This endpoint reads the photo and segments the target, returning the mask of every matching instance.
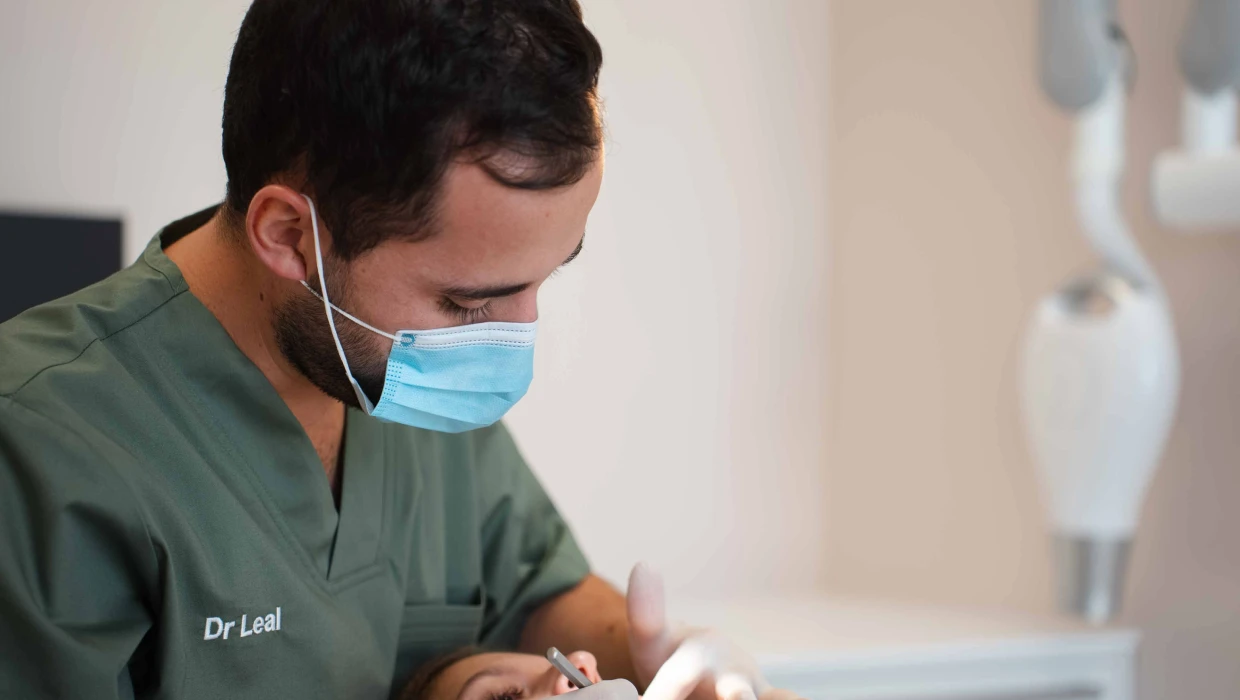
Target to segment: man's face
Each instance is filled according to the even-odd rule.
[[[588,215],[599,194],[603,170],[601,157],[578,183],[553,190],[521,190],[500,184],[477,165],[460,163],[449,167],[442,184],[435,235],[416,242],[392,238],[345,264],[332,255],[330,232],[319,227],[329,296],[335,305],[383,331],[421,330],[488,321],[531,322],[537,319],[537,293],[544,280],[579,251]],[[357,404],[331,338],[322,302],[302,289],[277,310],[276,337],[285,356],[320,389],[349,405]],[[381,393],[391,341],[335,314],[336,327],[353,373],[373,401]],[[318,290],[318,279],[312,267],[310,286]]]

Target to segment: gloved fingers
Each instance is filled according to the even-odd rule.
[[[751,679],[741,674],[728,672],[721,674],[715,679],[715,693],[717,700],[758,700]]]
[[[640,700],[635,686],[629,681],[624,679],[612,679],[598,682],[590,686],[567,693],[563,697],[575,700]]]
[[[648,564],[642,562],[633,567],[630,575],[626,597],[626,603],[629,625],[629,630],[634,642],[653,653],[666,651],[670,655],[670,649],[664,650],[670,637],[670,633],[666,618],[664,586],[661,576]]]
[[[801,696],[796,692],[789,690],[777,688],[771,688],[759,693],[759,700],[802,700]]]
[[[675,651],[683,638],[681,631],[670,626],[666,618],[664,588],[661,576],[649,564],[639,563],[631,571],[626,598],[626,610],[628,618],[628,635],[630,652],[638,678],[642,683],[650,683],[665,662]]]
[[[629,629],[630,651],[641,681],[651,680],[644,696],[645,700],[685,700],[703,682],[714,687],[715,700],[755,700],[769,688],[753,659],[723,637],[708,630],[698,630],[669,625],[666,618],[664,587],[661,577],[650,565],[641,562],[631,571],[626,601]]]
[[[706,645],[690,640],[680,646],[663,664],[658,670],[643,696],[643,700],[685,700],[701,681],[714,675],[715,659],[711,649]]]

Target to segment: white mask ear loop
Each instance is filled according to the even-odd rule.
[[[373,413],[373,404],[363,391],[351,372],[351,369],[339,338],[332,313],[334,306],[330,301],[328,296],[319,239],[319,229],[316,210],[313,202],[308,196],[301,194],[309,206],[311,215],[316,257],[316,262],[320,285],[321,296],[335,345],[347,376],[354,390],[359,403],[368,414]],[[310,287],[303,280],[303,285]],[[382,331],[375,331],[386,335]]]
[[[331,309],[344,316],[354,323],[375,333],[394,341],[399,341],[400,337],[396,335],[385,332],[365,322],[332,303],[328,300]],[[303,280],[301,283],[306,290],[321,301],[324,300],[320,292],[311,287]]]

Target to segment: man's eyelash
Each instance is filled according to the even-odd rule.
[[[473,308],[464,307],[445,297],[440,300],[439,305],[441,311],[446,314],[454,316],[460,320],[463,324],[468,324],[478,322],[486,318],[490,309],[490,301],[479,307]]]

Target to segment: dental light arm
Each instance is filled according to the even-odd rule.
[[[1179,63],[1187,84],[1181,105],[1181,147],[1160,154],[1155,162],[1152,178],[1152,197],[1156,214],[1163,223],[1172,227],[1194,230],[1204,230],[1240,227],[1240,156],[1236,143],[1237,105],[1236,89],[1240,82],[1240,0],[1198,0],[1193,7],[1179,47]]]
[[[1043,0],[1040,5],[1039,60],[1040,81],[1044,91],[1055,103],[1067,110],[1076,112],[1096,102],[1102,95],[1108,81],[1119,69],[1119,55],[1110,29],[1116,21],[1116,0]]]
[[[1236,88],[1240,76],[1240,0],[1198,0],[1194,6],[1179,47],[1179,61],[1186,80],[1194,91],[1206,95],[1214,94],[1220,90]]]
[[[1164,445],[1178,394],[1178,357],[1168,304],[1159,281],[1129,232],[1118,198],[1124,166],[1125,87],[1129,53],[1118,24],[1115,0],[1040,0],[1040,80],[1046,95],[1075,119],[1070,176],[1079,229],[1101,260],[1100,266],[1042,299],[1031,320],[1025,341],[1022,398],[1027,435],[1041,481],[1051,527],[1058,600],[1064,610],[1097,622],[1111,618],[1119,608],[1129,548],[1144,495]]]
[[[1115,0],[1042,0],[1040,7],[1040,81],[1045,92],[1055,103],[1076,117],[1072,174],[1077,213],[1083,234],[1106,263],[1136,285],[1158,287],[1158,281],[1137,248],[1124,221],[1118,199],[1118,188],[1125,164],[1125,95],[1126,71],[1131,68],[1118,22]]]

